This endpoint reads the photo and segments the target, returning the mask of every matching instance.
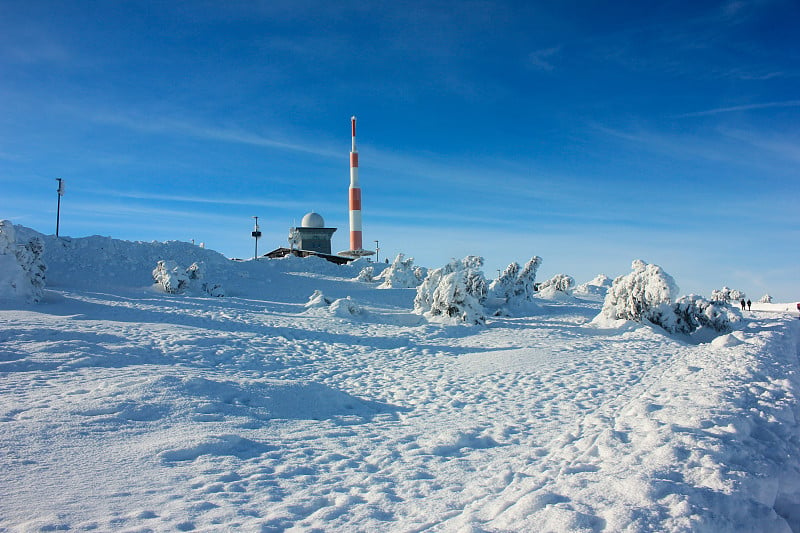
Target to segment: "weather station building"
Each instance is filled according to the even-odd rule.
[[[337,228],[327,228],[322,216],[315,212],[309,212],[302,219],[299,227],[293,227],[289,229],[289,248],[281,247],[265,255],[271,258],[284,257],[289,254],[301,257],[316,255],[335,263],[342,264],[349,262],[352,258],[333,255],[331,243],[332,237]]]
[[[303,217],[300,227],[290,228],[290,244],[293,249],[295,246],[300,250],[312,251],[322,254],[331,254],[331,240],[333,234],[338,228],[326,228],[323,217],[315,212],[309,212]]]

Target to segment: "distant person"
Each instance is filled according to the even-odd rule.
[[[800,318],[800,303],[797,303],[797,308],[799,313],[799,317],[797,318]]]
[[[744,311],[746,306],[746,303],[744,299],[741,299],[740,303],[741,307],[741,310]]]
[[[749,298],[746,303],[747,305],[747,310],[750,311],[751,309],[751,301]]]

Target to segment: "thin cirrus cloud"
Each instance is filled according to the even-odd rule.
[[[135,131],[181,135],[188,135],[195,138],[256,146],[309,154],[325,157],[340,157],[340,152],[324,146],[299,141],[295,142],[283,141],[237,128],[229,128],[210,126],[193,122],[186,120],[167,117],[148,117],[147,121],[142,118],[115,113],[94,113],[91,118],[96,122],[119,126]]]
[[[528,62],[529,66],[535,69],[545,71],[551,71],[555,69],[554,60],[561,51],[561,46],[552,47],[541,49],[531,52],[528,57]]]
[[[699,111],[680,114],[673,117],[675,118],[686,118],[708,116],[730,113],[776,108],[783,108],[800,107],[800,100],[790,100],[784,101],[760,103],[739,105],[737,106],[722,107]]]

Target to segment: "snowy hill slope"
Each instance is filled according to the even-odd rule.
[[[112,243],[94,238],[68,241],[61,249],[45,239],[49,293],[42,304],[5,304],[0,315],[0,529],[35,531],[67,529],[186,531],[250,530],[254,531],[800,531],[800,364],[798,360],[800,320],[767,312],[746,313],[740,328],[707,344],[691,344],[635,323],[616,330],[597,330],[588,324],[601,309],[598,302],[542,303],[535,316],[490,319],[485,327],[431,325],[412,312],[414,289],[376,289],[377,284],[354,281],[360,266],[339,267],[310,258],[236,263],[187,244]],[[184,266],[201,259],[232,296],[169,295],[154,290],[147,276],[159,259],[174,259]],[[350,296],[350,305],[305,306],[315,289],[332,301]]]

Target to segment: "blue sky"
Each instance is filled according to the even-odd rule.
[[[542,256],[541,278],[564,272],[583,282],[602,272],[613,277],[628,272],[633,258],[659,264],[677,280],[682,292],[705,294],[726,284],[758,299],[765,291],[782,300],[800,300],[800,223],[798,217],[800,150],[800,4],[792,0],[697,2],[353,2],[301,1],[236,2],[0,2],[0,216],[46,233],[55,233],[56,177],[66,180],[60,234],[76,237],[98,234],[133,240],[194,240],[234,258],[252,256],[252,215],[259,215],[263,233],[260,252],[286,244],[287,229],[313,209],[335,228],[334,249],[348,248],[349,117],[357,114],[365,246],[379,239],[382,258],[403,252],[430,268],[466,254],[484,255],[488,277],[510,262]]]

